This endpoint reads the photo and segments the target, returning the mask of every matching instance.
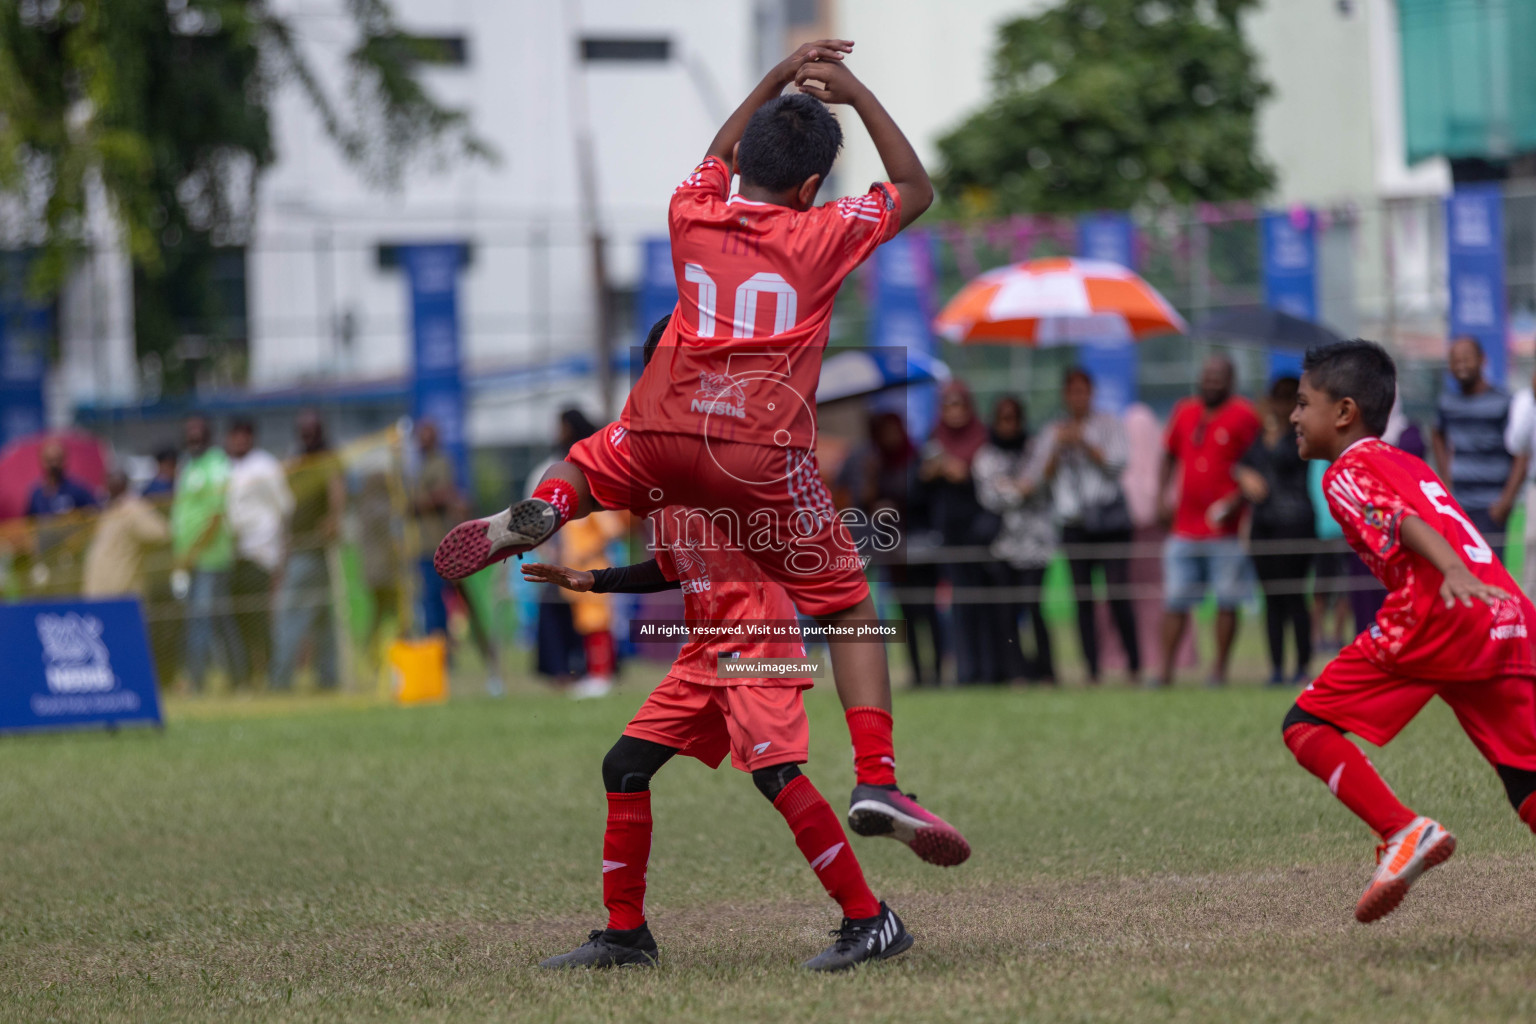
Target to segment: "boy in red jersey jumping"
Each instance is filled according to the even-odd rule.
[[[872,894],[836,814],[798,766],[808,760],[808,723],[801,695],[809,678],[720,678],[719,659],[804,659],[804,647],[798,639],[720,640],[697,636],[684,645],[666,678],[654,689],[602,762],[609,809],[603,847],[603,898],[609,922],[572,951],[541,962],[546,968],[650,966],[659,954],[646,920],[644,902],[652,826],[649,786],[652,776],[677,753],[686,754],[715,769],[729,752],[733,766],[750,773],[758,789],[785,818],[804,857],[844,914],[834,944],[804,965],[818,971],[844,970],[867,960],[887,959],[906,951],[914,942],[898,916]],[[680,588],[684,595],[686,621],[691,628],[728,624],[743,632],[748,624],[792,623],[795,608],[782,588],[764,578],[745,554],[732,549],[710,519],[693,510],[672,506],[651,515],[656,529],[655,558],[633,566],[587,572],[554,565],[524,564],[525,580],[552,583],[576,592],[641,593]]]
[[[568,520],[599,508],[624,508],[642,515],[673,505],[696,508],[726,526],[728,545],[746,552],[766,576],[786,589],[800,612],[852,632],[877,620],[860,557],[821,480],[815,457],[815,393],[834,300],[843,278],[929,206],[933,188],[915,152],[876,98],[841,63],[852,42],[829,39],[802,47],[768,74],[719,131],[703,161],[675,191],[668,213],[672,252],[680,299],[657,353],[635,385],[620,419],[572,449],[566,461],[552,466],[532,497],[490,518],[461,523],[442,541],[434,560],[441,575],[454,580],[538,545]],[[848,818],[856,833],[898,838],[931,864],[957,865],[970,855],[962,834],[896,788],[889,680],[883,645],[848,642],[829,636],[833,672],[852,738],[857,780]],[[841,146],[841,128],[822,101],[852,105],[868,130],[891,181],[821,207],[811,205]],[[733,168],[741,177],[740,193],[730,194]],[[793,82],[800,93],[780,95]]]
[[[1350,341],[1315,348],[1307,354],[1293,417],[1301,457],[1331,461],[1322,483],[1330,510],[1351,546],[1390,591],[1374,624],[1341,652],[1305,690],[1284,720],[1284,740],[1297,759],[1381,837],[1375,873],[1356,908],[1356,920],[1369,923],[1395,910],[1419,875],[1451,857],[1457,841],[1441,824],[1404,806],[1345,733],[1354,732],[1375,745],[1385,745],[1436,695],[1449,704],[1472,742],[1494,767],[1521,819],[1536,832],[1536,670],[1529,634],[1536,612],[1435,473],[1421,460],[1379,440],[1395,398],[1396,374],[1392,358],[1374,342]]]

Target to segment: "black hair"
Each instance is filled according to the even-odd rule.
[[[1092,375],[1085,367],[1078,365],[1069,366],[1064,372],[1062,380],[1063,388],[1067,387],[1075,380],[1084,382],[1092,389],[1095,383]]]
[[[820,100],[802,92],[781,96],[763,105],[751,116],[740,141],[736,159],[742,182],[775,192],[796,189],[814,175],[827,176],[842,144],[842,130],[836,118]]]
[[[158,449],[154,454],[154,459],[157,463],[172,462],[178,461],[179,457],[178,451],[175,447],[167,446]]]
[[[593,435],[598,429],[582,411],[573,407],[569,407],[561,411],[560,418],[565,427],[570,433],[572,443],[582,441]]]
[[[1294,376],[1287,375],[1276,378],[1271,384],[1269,396],[1273,401],[1291,404],[1295,403],[1300,381]]]
[[[248,416],[236,416],[231,419],[227,429],[227,433],[248,433],[254,437],[257,432],[255,420]]]
[[[668,313],[655,322],[649,330],[643,349],[643,365],[648,365],[653,357],[672,317],[672,313]]]
[[[1355,402],[1369,435],[1379,436],[1385,431],[1391,411],[1396,401],[1396,370],[1394,360],[1378,343],[1356,339],[1312,347],[1306,354],[1302,369],[1312,387],[1324,391],[1336,402],[1348,397]]]

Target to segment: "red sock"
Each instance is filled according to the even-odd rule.
[[[587,674],[601,678],[608,678],[614,675],[616,668],[616,657],[613,635],[608,630],[599,630],[585,635],[583,639],[586,662]]]
[[[573,516],[577,503],[577,495],[574,486],[567,481],[559,478],[550,478],[539,483],[533,492],[532,497],[543,499],[552,506],[557,516],[557,528],[562,526]]]
[[[879,902],[868,887],[859,864],[836,814],[808,778],[802,775],[792,780],[780,793],[774,803],[793,831],[797,845],[830,896],[839,904],[845,917],[853,919],[869,918],[879,914]]]
[[[1302,723],[1291,726],[1284,734],[1285,742],[1303,767],[1327,783],[1332,793],[1384,839],[1407,825],[1416,817],[1415,813],[1400,802],[1359,748],[1331,726]]]
[[[1536,792],[1526,797],[1518,811],[1519,817],[1532,831],[1536,833]]]
[[[848,708],[845,714],[853,747],[856,779],[859,784],[890,786],[896,785],[891,713],[880,708],[868,707]]]
[[[636,793],[608,793],[608,815],[603,847],[603,902],[609,913],[608,929],[630,930],[645,923],[644,902],[647,866],[651,843],[652,821],[649,790]]]

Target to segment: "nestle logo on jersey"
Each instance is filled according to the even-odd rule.
[[[1499,625],[1490,629],[1490,638],[1495,641],[1516,638],[1525,638],[1528,634],[1526,626],[1522,624]]]
[[[707,577],[690,580],[685,580],[681,582],[680,589],[683,594],[699,593],[711,590],[711,582]]]
[[[693,399],[690,407],[692,412],[708,414],[725,415],[745,419],[745,408],[722,401],[702,401]]]

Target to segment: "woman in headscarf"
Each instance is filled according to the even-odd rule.
[[[1019,399],[1007,395],[996,403],[989,441],[979,449],[972,466],[978,498],[983,507],[1002,517],[1002,526],[990,549],[997,561],[988,566],[990,584],[1005,591],[1028,591],[1032,597],[1006,597],[988,606],[993,631],[988,639],[998,681],[1056,681],[1049,633],[1043,618],[1040,592],[1047,567],[1055,553],[1056,535],[1052,518],[1049,489],[1028,478],[1026,468],[1034,454],[1023,406]],[[1020,616],[1030,616],[1035,647],[1034,659],[1024,659],[1019,640]]]
[[[937,562],[923,559],[940,545],[933,533],[925,490],[915,485],[919,459],[901,415],[887,411],[870,415],[868,443],[848,461],[842,482],[852,501],[873,524],[881,514],[896,516],[898,541],[893,550],[882,550],[878,535],[871,527],[866,538],[874,560],[888,585],[893,588],[907,626],[907,646],[915,687],[938,686],[945,649],[944,630],[934,598],[939,577]]]
[[[1002,523],[999,517],[984,510],[978,500],[972,473],[972,462],[989,435],[976,413],[972,393],[959,381],[951,381],[941,392],[938,424],[924,449],[919,477],[928,499],[932,522],[944,547],[973,549],[948,565],[947,575],[954,588],[972,593],[986,585],[987,555],[977,558],[974,549],[992,544]],[[956,679],[962,685],[989,681],[984,674],[986,667],[978,656],[985,632],[984,607],[966,601],[966,593],[952,605],[956,658]]]

